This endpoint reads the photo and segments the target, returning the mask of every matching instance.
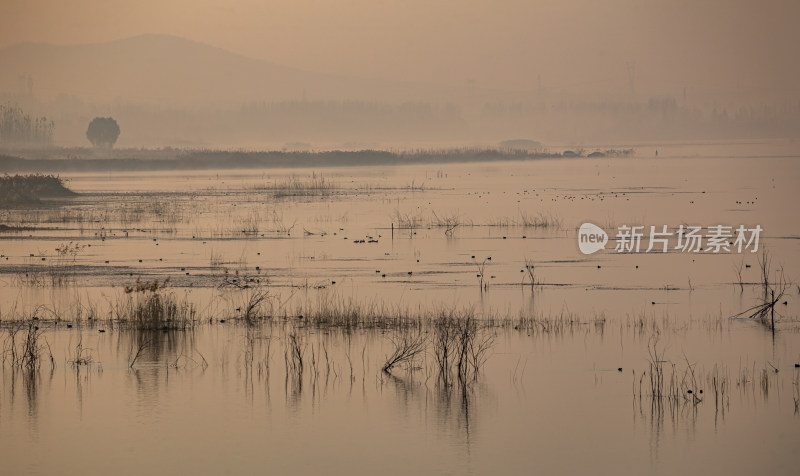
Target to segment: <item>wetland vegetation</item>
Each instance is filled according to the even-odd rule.
[[[640,222],[642,210],[657,210],[667,223],[695,222],[719,213],[727,223],[743,219],[741,208],[756,211],[780,202],[794,185],[792,175],[770,180],[786,164],[773,158],[770,167],[728,179],[776,185],[758,191],[758,199],[738,196],[735,188],[709,193],[702,178],[688,184],[669,172],[674,163],[649,161],[648,167],[664,167],[659,178],[643,184],[636,159],[590,159],[520,162],[509,174],[507,164],[418,165],[388,168],[265,169],[258,172],[120,173],[112,178],[94,173],[69,175],[69,199],[7,205],[1,211],[0,256],[3,402],[4,420],[19,430],[18,412],[40,416],[49,411],[48,395],[58,394],[67,407],[89,401],[103,389],[124,406],[189,398],[192,412],[207,412],[220,396],[265,418],[260,407],[273,411],[281,432],[300,431],[289,420],[338,415],[356,422],[369,406],[394,425],[410,424],[418,435],[432,418],[445,440],[460,448],[447,459],[455,465],[484,438],[530,434],[516,420],[550,430],[588,419],[600,425],[606,413],[647,429],[614,433],[626,446],[641,448],[642,433],[681,442],[680,429],[692,426],[696,438],[707,440],[706,429],[736,433],[741,425],[760,428],[764,444],[775,444],[764,424],[792,434],[799,420],[797,286],[792,279],[799,258],[791,237],[797,232],[780,207],[765,216],[763,226],[771,230],[758,254],[618,254],[610,249],[595,255],[578,254],[576,228],[588,216],[597,217],[611,236],[617,223]],[[330,423],[319,431],[361,441],[366,427]],[[7,183],[50,184],[58,190],[65,182],[54,176],[7,177]],[[579,188],[574,181],[586,164],[596,170]],[[180,426],[195,417],[180,412],[167,418]],[[717,162],[695,163],[698,178]],[[678,451],[672,443],[659,443],[662,452]],[[230,415],[245,429],[249,417]],[[576,420],[572,408],[592,411]],[[747,423],[758,412],[761,423]],[[396,409],[407,415],[395,421]]]

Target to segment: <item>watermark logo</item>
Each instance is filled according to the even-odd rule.
[[[584,254],[591,254],[605,248],[605,246],[609,239],[607,233],[601,228],[591,223],[584,223],[579,227],[578,238],[580,251]]]
[[[666,225],[657,226],[636,226],[622,225],[617,228],[615,249],[617,253],[661,252],[666,253],[670,251],[696,253],[742,253],[749,250],[752,254],[758,251],[760,234],[763,230],[760,225],[750,228],[740,225],[736,227],[721,225],[715,225],[706,227],[693,225],[681,225],[674,231]],[[603,249],[610,238],[603,229],[591,223],[585,223],[580,226],[578,233],[578,242],[581,253],[589,255]],[[642,242],[646,240],[646,247]]]

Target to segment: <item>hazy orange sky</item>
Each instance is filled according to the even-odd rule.
[[[800,27],[800,1],[684,0],[663,1],[533,0],[476,1],[472,0],[354,0],[346,1],[316,0],[222,1],[214,0],[142,1],[92,0],[4,0],[0,5],[0,47],[24,41],[64,44],[98,42],[148,33],[172,34],[217,46],[248,56],[305,69],[346,75],[457,84],[473,80],[480,86],[518,90],[537,90],[539,77],[545,90],[616,94],[628,92],[627,64],[635,64],[636,90],[649,94],[669,93],[678,96],[685,86],[692,91],[720,91],[797,100],[800,81]]]

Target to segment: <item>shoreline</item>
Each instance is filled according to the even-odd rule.
[[[103,158],[72,155],[65,158],[27,158],[0,151],[0,173],[51,172],[160,171],[233,169],[292,168],[353,166],[394,166],[401,165],[458,163],[553,159],[579,159],[599,153],[595,151],[582,155],[569,151],[562,152],[530,151],[514,149],[480,148],[463,148],[459,149],[435,149],[400,152],[367,149],[355,151],[259,151],[251,152],[228,150],[190,151],[174,149],[168,150],[131,150],[107,151],[115,156]],[[599,151],[602,157],[633,156],[633,149],[615,150]],[[70,154],[68,150],[58,150],[59,154]],[[78,153],[86,150],[81,148]]]

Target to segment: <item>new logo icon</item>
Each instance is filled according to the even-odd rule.
[[[584,254],[592,254],[604,248],[608,240],[608,235],[603,229],[591,223],[585,223],[580,226],[578,233],[578,239],[580,251]]]

